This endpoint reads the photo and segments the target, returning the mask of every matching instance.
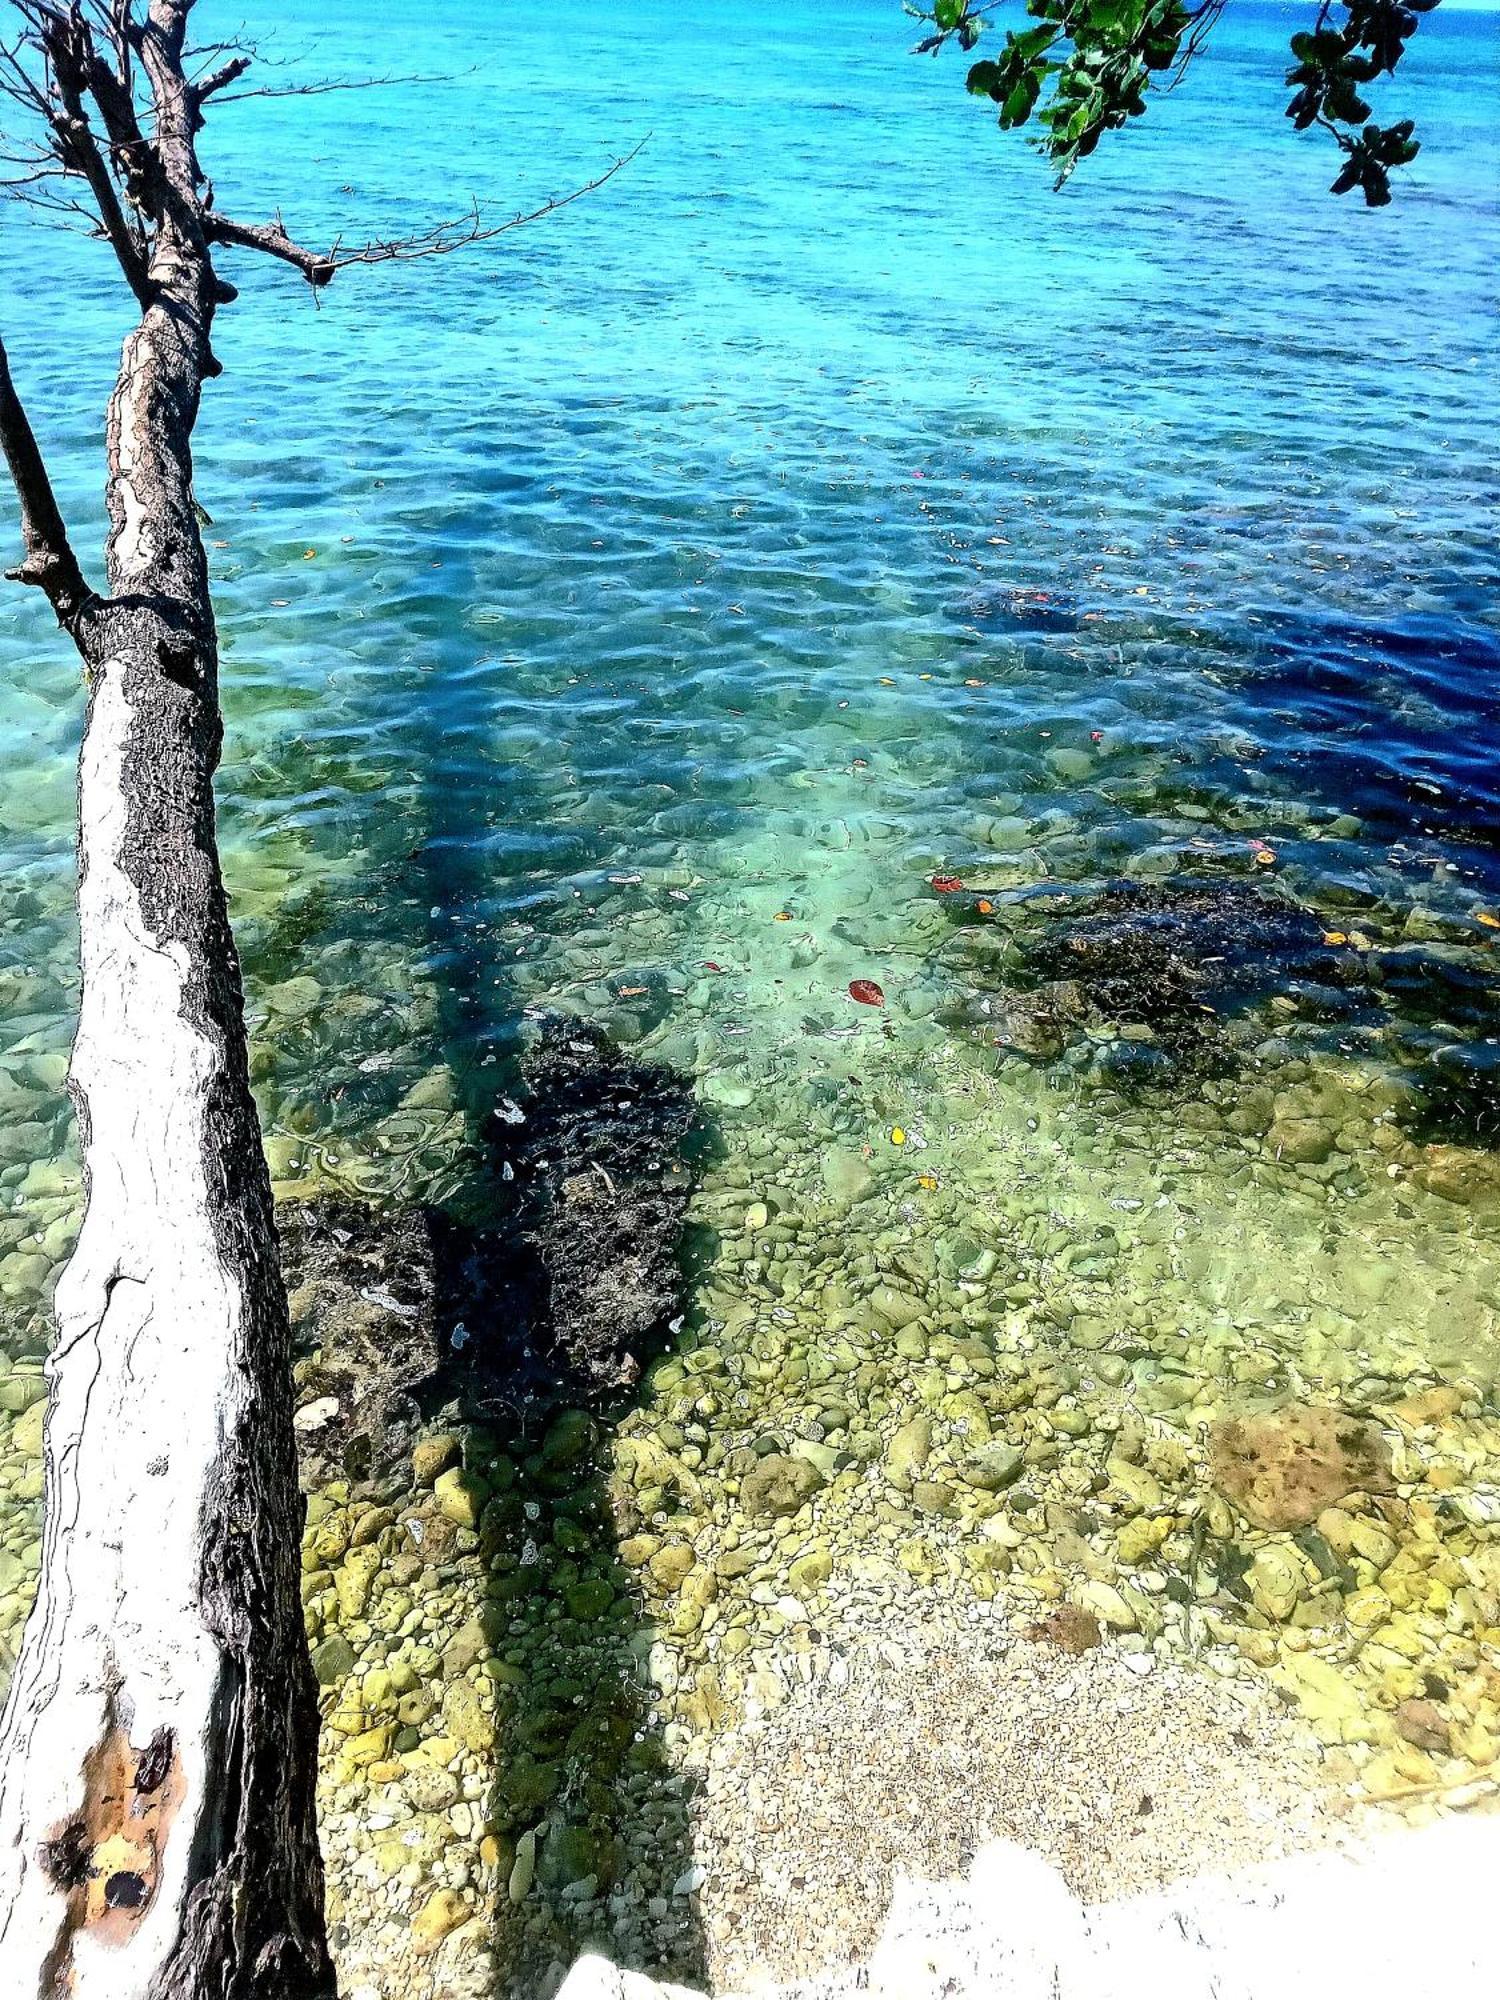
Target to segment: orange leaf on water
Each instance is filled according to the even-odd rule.
[[[941,894],[953,893],[962,889],[963,885],[961,879],[956,876],[938,874],[930,878],[930,886],[937,892]]]
[[[873,980],[861,978],[850,982],[848,988],[849,996],[858,1003],[880,1007],[884,1006],[884,996],[882,988]]]

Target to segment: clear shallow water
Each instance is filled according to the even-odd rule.
[[[1393,210],[1372,218],[1324,197],[1328,161],[1280,118],[1286,14],[1244,8],[1190,85],[1053,199],[1039,164],[964,102],[956,68],[911,61],[898,8],[860,3],[774,10],[601,6],[582,25],[523,9],[430,8],[411,63],[449,82],[222,109],[204,142],[223,208],[285,217],[305,240],[418,225],[478,197],[529,206],[651,133],[641,157],[598,195],[486,252],[339,279],[318,308],[279,270],[237,266],[197,450],[225,648],[224,833],[276,1179],[483,1203],[471,1135],[529,1003],[569,1005],[693,1075],[721,1145],[705,1186],[694,1329],[753,1359],[735,1423],[828,1432],[789,1357],[893,1280],[923,1299],[933,1332],[1045,1357],[1056,1395],[1194,1428],[1247,1390],[1373,1399],[1437,1377],[1493,1389],[1500,1259],[1483,1108],[1500,882],[1495,516],[1496,23],[1473,15],[1425,24],[1398,89],[1427,143]],[[1478,984],[1468,1020],[1430,998],[1357,1019],[1254,1013],[1228,1075],[1140,1096],[1116,1087],[1108,1028],[1036,1066],[955,1022],[1011,970],[999,929],[941,906],[935,871],[1004,896],[1038,882],[1255,877],[1382,950],[1420,946]],[[35,603],[0,599],[0,1002],[3,1008],[0,1294],[23,1350],[75,1209],[61,1077],[72,1007],[71,762],[81,709],[76,673]],[[98,525],[98,432],[124,313],[98,252],[6,218],[4,317],[13,362],[85,546]],[[391,66],[368,9],[335,5],[312,36],[287,11],[274,46],[307,73],[359,75]],[[1410,1091],[1452,1048],[1465,1082],[1461,1203],[1436,1193]],[[44,258],[69,297],[67,364],[30,299]],[[12,1609],[25,1601],[33,1475],[16,1471]],[[1300,1117],[1327,1133],[1328,1157],[1296,1164],[1266,1129]],[[924,1393],[916,1367],[884,1387],[878,1431]],[[880,1014],[849,1002],[854,978],[885,987]],[[1121,1359],[1124,1383],[1088,1371],[1101,1347]],[[1077,1581],[1054,1549],[1035,1574]]]

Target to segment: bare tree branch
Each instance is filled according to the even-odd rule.
[[[51,604],[61,626],[72,634],[82,612],[93,597],[74,553],[35,436],[13,383],[4,344],[0,340],[0,440],[20,504],[22,535],[26,553],[21,564],[5,572],[9,579],[41,588]]]
[[[212,209],[206,212],[204,220],[208,241],[257,251],[294,266],[316,289],[328,284],[339,271],[358,265],[413,261],[449,253],[472,244],[489,241],[553,213],[601,187],[638,156],[652,134],[648,134],[595,178],[534,208],[495,224],[486,224],[477,202],[464,217],[450,218],[404,238],[376,239],[349,249],[336,242],[325,254],[309,250],[291,238],[279,218],[266,225],[243,224]]]
[[[63,65],[53,59],[61,108],[51,119],[62,161],[82,175],[94,196],[100,228],[114,250],[123,273],[138,301],[145,307],[152,295],[144,240],[125,215],[111,172],[89,123],[83,97],[88,68],[85,63]]]
[[[216,70],[189,86],[193,100],[201,107],[209,98],[238,80],[252,65],[252,58],[247,54],[239,54]]]
[[[458,73],[442,73],[429,75],[393,74],[375,77],[325,80],[282,86],[261,86],[233,93],[221,99],[222,103],[241,102],[253,100],[312,96],[348,91],[383,88],[395,85],[428,85],[453,81]]]

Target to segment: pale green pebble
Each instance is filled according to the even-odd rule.
[[[923,1413],[910,1419],[894,1433],[887,1448],[885,1467],[890,1482],[899,1487],[909,1487],[918,1472],[925,1467],[932,1449],[933,1435],[931,1419]]]
[[[987,1444],[992,1436],[988,1411],[979,1396],[973,1390],[960,1390],[944,1399],[939,1412],[952,1423],[960,1438],[972,1447]]]
[[[360,1696],[367,1710],[376,1710],[395,1706],[398,1694],[388,1670],[381,1668],[374,1668],[366,1674],[360,1684]]]
[[[455,1100],[455,1081],[452,1073],[446,1066],[427,1073],[414,1084],[401,1100],[402,1108],[409,1110],[433,1109],[444,1110],[451,1108]]]
[[[0,1381],[0,1408],[15,1415],[23,1414],[31,1405],[44,1401],[47,1391],[41,1372],[32,1373],[16,1372]]]
[[[1054,1430],[1066,1436],[1077,1439],[1087,1435],[1092,1428],[1092,1420],[1086,1411],[1079,1408],[1058,1407],[1048,1412],[1048,1420]]]
[[[1282,1623],[1290,1618],[1306,1585],[1306,1576],[1302,1563],[1283,1548],[1271,1545],[1259,1550],[1249,1567],[1247,1577],[1252,1601],[1267,1617]]]
[[[799,1596],[811,1596],[828,1581],[833,1572],[833,1556],[827,1548],[819,1546],[809,1550],[789,1565],[788,1580],[792,1591]]]
[[[1023,1450],[1012,1444],[1001,1443],[992,1445],[960,1463],[957,1469],[959,1477],[967,1484],[985,1493],[997,1493],[1011,1486],[1019,1478],[1025,1462]]]
[[[299,1138],[278,1134],[267,1134],[262,1143],[271,1178],[277,1182],[288,1181],[303,1170],[306,1158],[306,1143]]]
[[[371,1596],[374,1580],[384,1560],[378,1548],[368,1547],[353,1552],[334,1574],[334,1586],[341,1614],[346,1621],[352,1621],[363,1616]]]
[[[450,1683],[443,1700],[444,1720],[449,1731],[465,1749],[478,1753],[487,1752],[493,1748],[495,1737],[494,1725],[484,1708],[477,1692],[466,1680]]]
[[[1066,746],[1055,748],[1048,752],[1046,761],[1055,773],[1066,782],[1079,782],[1091,776],[1095,768],[1095,759],[1086,751]]]
[[[750,1086],[735,1082],[723,1075],[713,1075],[708,1078],[703,1087],[703,1095],[708,1101],[727,1108],[744,1108],[752,1103],[754,1094]]]
[[[352,1674],[356,1664],[356,1655],[350,1642],[341,1635],[334,1635],[312,1649],[312,1661],[316,1677],[320,1686],[335,1686]]]
[[[507,1896],[511,1904],[518,1905],[526,1899],[534,1880],[537,1838],[535,1830],[526,1830],[517,1841],[515,1857],[507,1884]]]
[[[826,1480],[832,1476],[840,1454],[837,1449],[826,1444],[806,1439],[795,1439],[790,1449],[794,1455],[802,1458],[815,1467]]]
[[[41,1293],[53,1267],[46,1257],[31,1254],[13,1253],[0,1262],[0,1293],[15,1300],[34,1298]]]
[[[674,1543],[661,1548],[649,1557],[648,1568],[653,1579],[664,1592],[676,1591],[694,1567],[696,1559],[692,1547],[684,1543]]]
[[[489,1491],[487,1484],[476,1475],[455,1466],[435,1479],[433,1490],[439,1513],[461,1528],[476,1529]]]
[[[1089,1611],[1103,1624],[1117,1630],[1129,1632],[1136,1630],[1137,1620],[1136,1615],[1119,1591],[1103,1581],[1090,1580],[1080,1584],[1072,1594],[1073,1601],[1081,1608]]]
[[[40,1455],[43,1443],[43,1430],[46,1404],[39,1401],[33,1403],[16,1419],[11,1430],[12,1447],[17,1454],[29,1458],[35,1458]]]
[[[350,1526],[347,1514],[331,1513],[323,1520],[310,1537],[308,1551],[317,1567],[330,1567],[339,1561],[347,1552],[350,1540]]]
[[[455,1432],[441,1432],[418,1440],[411,1453],[413,1479],[418,1487],[430,1488],[440,1476],[458,1464],[462,1454],[462,1440]]]
[[[308,975],[300,975],[265,990],[262,999],[269,1010],[287,1019],[302,1019],[314,1011],[322,1000],[323,988],[317,980]]]
[[[1110,1486],[1132,1512],[1146,1512],[1162,1507],[1165,1497],[1160,1483],[1151,1472],[1117,1457],[1107,1459],[1105,1468]]]
[[[718,1581],[712,1570],[701,1566],[684,1581],[671,1622],[671,1630],[677,1637],[688,1637],[701,1626],[706,1609],[718,1599]]]
[[[868,1302],[871,1309],[897,1330],[924,1316],[927,1309],[922,1301],[887,1284],[879,1284],[872,1290]]]

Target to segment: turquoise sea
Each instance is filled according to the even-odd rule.
[[[1359,1405],[1458,1380],[1474,1424],[1492,1423],[1500,1347],[1500,559],[1497,544],[1500,19],[1445,9],[1426,20],[1386,101],[1417,118],[1424,150],[1383,213],[1328,198],[1332,154],[1282,118],[1285,39],[1306,10],[1236,3],[1189,81],[1054,196],[1044,164],[963,96],[958,62],[917,60],[897,0],[604,1],[582,10],[432,0],[410,20],[354,0],[254,8],[273,84],[408,74],[383,88],[223,104],[202,139],[220,208],[320,244],[537,206],[646,141],[604,189],[491,245],[432,262],[347,272],[318,300],[281,267],[225,255],[242,296],[221,315],[195,459],[223,637],[222,831],[276,1184],[485,1206],[479,1131],[531,1006],[571,1009],[691,1078],[716,1143],[695,1213],[696,1285],[684,1340],[758,1356],[724,1415],[862,1449],[859,1416],[832,1421],[754,1311],[855,1316],[880,1284],[922,1304],[934,1334],[1047,1353],[1065,1407],[1123,1395],[1188,1436],[1245,1389]],[[77,1178],[61,1076],[75,998],[71,775],[82,710],[77,669],[37,600],[0,594],[0,1306],[17,1369],[40,1351],[45,1295],[76,1220]],[[1028,1047],[994,1025],[1027,977],[1034,892],[1199,883],[1292,902],[1342,957],[1225,1010],[1227,1047],[1210,1074],[1161,1066],[1128,1006]],[[82,550],[98,547],[103,408],[130,304],[102,250],[11,210],[0,235],[0,326]],[[0,1609],[13,1623],[34,1570],[33,1474],[8,1469]],[[1277,1615],[1240,1598],[1221,1614],[1264,1668],[1277,1662]],[[1493,1486],[1446,1518],[1467,1560],[1498,1518]],[[1358,1684],[1388,1710],[1405,1650],[1394,1642]],[[886,1380],[869,1436],[932,1388]],[[1477,1643],[1444,1606],[1417,1649]],[[1467,1494],[1488,1451],[1479,1429],[1451,1457]],[[236,32],[242,11],[204,2],[199,31]],[[1228,898],[1224,956],[1254,905]],[[1066,1553],[1017,1570],[1067,1578]]]

